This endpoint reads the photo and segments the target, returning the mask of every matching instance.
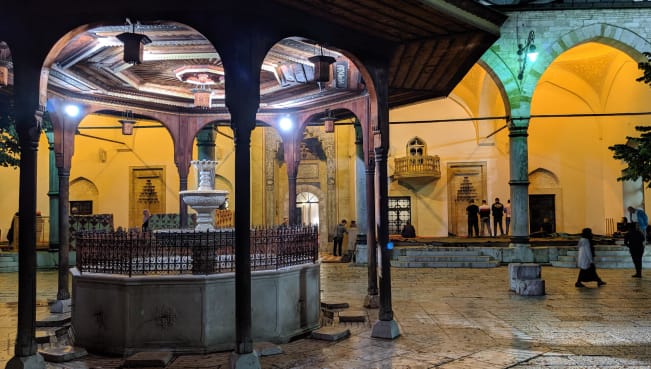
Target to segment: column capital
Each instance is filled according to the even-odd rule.
[[[528,118],[527,120],[527,125],[523,126],[511,124],[509,124],[509,137],[515,138],[516,137],[528,137]]]

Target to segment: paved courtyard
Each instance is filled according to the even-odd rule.
[[[347,323],[353,336],[338,342],[319,341],[307,338],[282,345],[283,354],[261,358],[262,368],[552,368],[651,368],[651,272],[642,279],[631,278],[632,270],[598,270],[608,285],[598,288],[591,282],[588,288],[574,288],[577,269],[542,267],[548,295],[540,297],[523,297],[509,291],[507,267],[489,269],[392,269],[393,285],[393,309],[403,335],[393,341],[370,338],[371,325],[366,323]],[[366,268],[337,263],[322,264],[322,300],[327,301],[347,301],[353,309],[360,309],[366,290]],[[0,333],[4,339],[1,354],[4,361],[11,357],[16,317],[16,274],[0,275]],[[204,355],[181,355],[174,358],[167,368],[228,368],[228,352]],[[124,358],[89,355],[82,360],[63,364],[48,364],[53,368],[119,368]],[[38,310],[45,310],[47,299],[55,296],[56,272],[38,272]],[[371,322],[378,310],[370,310]]]

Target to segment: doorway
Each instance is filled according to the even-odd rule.
[[[306,225],[319,225],[319,201],[318,197],[314,194],[309,192],[302,192],[297,194],[296,201],[297,212],[297,216],[299,224]]]
[[[548,218],[552,226],[552,232],[556,232],[556,221],[555,204],[556,200],[554,194],[539,194],[535,195],[529,195],[530,233],[541,231],[542,225],[545,218]]]

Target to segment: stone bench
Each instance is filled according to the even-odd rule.
[[[539,264],[531,263],[512,263],[508,265],[510,289],[519,295],[528,296],[541,296],[545,294],[545,283],[543,279],[541,279],[541,267]]]

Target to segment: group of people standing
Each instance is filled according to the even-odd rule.
[[[499,198],[495,198],[495,202],[489,207],[486,200],[482,200],[481,206],[475,205],[473,198],[469,201],[470,203],[466,209],[468,224],[468,237],[473,237],[474,230],[474,237],[484,236],[487,229],[489,236],[496,237],[498,225],[500,232],[500,236],[508,235],[509,231],[511,216],[511,209],[510,200],[505,204],[501,203]],[[493,230],[491,234],[490,218],[492,214],[493,220]],[[504,217],[506,220],[506,233],[504,232],[503,223]],[[479,224],[481,224],[481,231],[479,225]]]
[[[346,219],[342,219],[340,223],[335,227],[333,238],[333,256],[344,256],[342,251],[343,245],[344,235],[348,233],[348,250],[349,252],[354,250],[357,234],[357,225],[355,220],[351,220],[349,227]]]

